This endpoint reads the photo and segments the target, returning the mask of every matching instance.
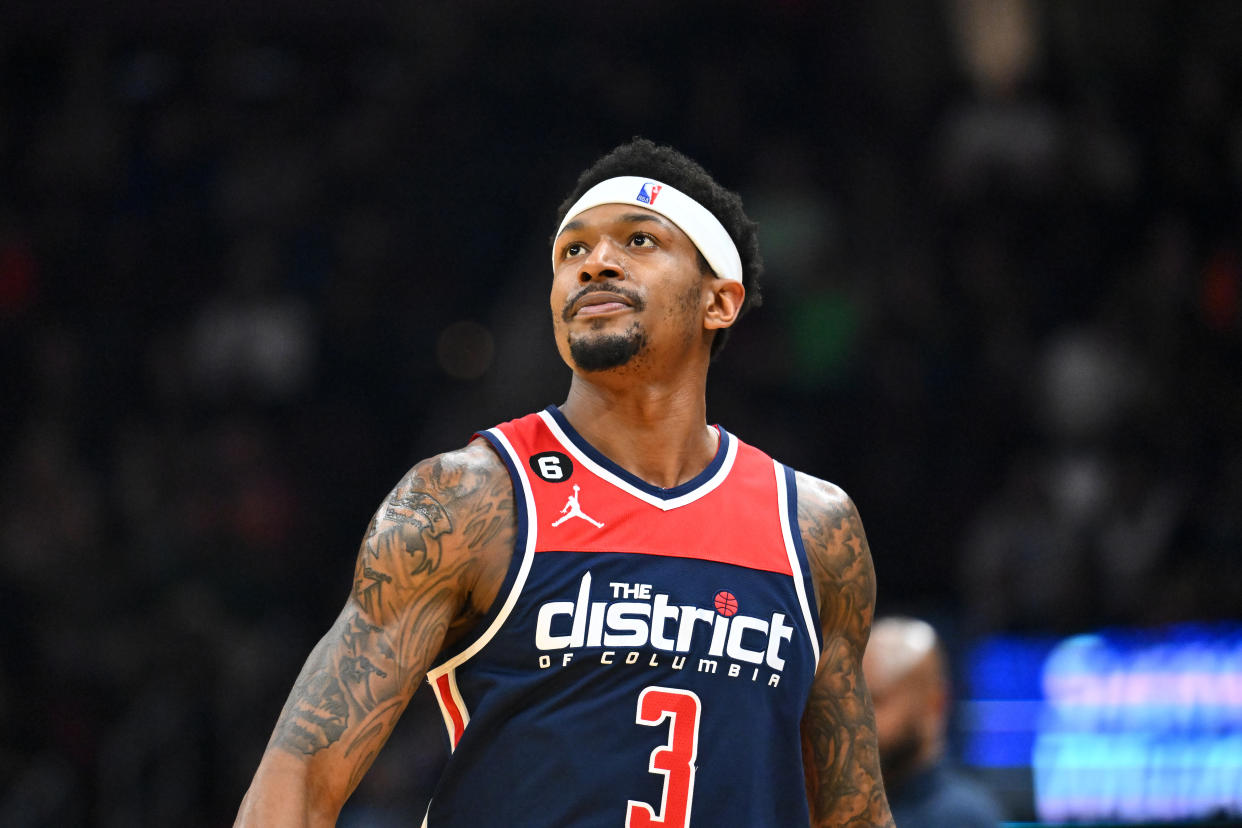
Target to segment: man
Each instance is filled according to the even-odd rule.
[[[676,151],[638,138],[601,159],[580,178],[553,241],[550,306],[557,346],[574,374],[566,403],[483,432],[464,448],[418,463],[379,507],[359,551],[353,590],[337,622],[313,651],[291,693],[239,814],[238,825],[330,825],[383,744],[416,688],[426,678],[439,702],[451,751],[423,821],[430,828],[494,826],[787,826],[892,825],[880,777],[873,716],[861,669],[876,591],[871,558],[856,508],[840,488],[783,467],[706,420],[706,373],[730,326],[757,297],[758,238],[737,197]]]
[[[899,616],[877,619],[863,660],[864,673],[873,697],[881,763],[893,813],[902,828],[938,828],[951,825],[960,828],[994,828],[1001,822],[1001,812],[989,792],[950,766],[947,758],[946,735],[950,701],[950,689],[943,650],[934,629],[924,621]]]

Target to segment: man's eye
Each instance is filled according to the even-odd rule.
[[[584,248],[582,244],[578,242],[570,242],[564,249],[563,255],[566,257],[576,256],[582,253]]]
[[[646,233],[637,233],[632,237],[631,242],[632,245],[640,247],[647,247],[654,246],[654,239]]]

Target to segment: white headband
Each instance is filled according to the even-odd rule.
[[[720,221],[708,210],[696,201],[673,187],[648,179],[632,176],[623,176],[605,180],[592,187],[568,210],[557,231],[558,237],[568,222],[586,210],[605,204],[633,204],[655,212],[669,219],[689,237],[714,271],[721,278],[742,282],[742,265],[737,248]]]

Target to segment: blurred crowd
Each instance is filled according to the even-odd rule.
[[[1242,598],[1242,190],[1242,7],[1230,2],[1031,2],[999,0],[665,4],[642,0],[621,11],[584,11],[579,4],[427,3],[219,18],[205,4],[82,19],[25,4],[0,34],[0,520],[0,821],[13,825],[228,825],[300,662],[344,601],[359,537],[385,492],[416,459],[463,445],[474,431],[562,399],[569,379],[552,346],[545,293],[555,208],[582,168],[632,134],[675,144],[745,196],[768,264],[763,306],[741,321],[709,380],[709,417],[791,465],[841,484],[858,502],[876,559],[881,611],[915,612],[947,622],[965,640],[995,632],[1048,632],[1236,617]],[[391,760],[373,773],[371,805],[402,784]]]

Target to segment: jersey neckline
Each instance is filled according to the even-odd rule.
[[[540,414],[551,431],[570,453],[597,475],[642,500],[667,510],[695,501],[717,488],[728,475],[737,453],[737,441],[722,426],[714,425],[719,437],[717,452],[706,468],[692,479],[667,489],[653,485],[615,463],[592,445],[576,431],[556,405],[550,405]]]

